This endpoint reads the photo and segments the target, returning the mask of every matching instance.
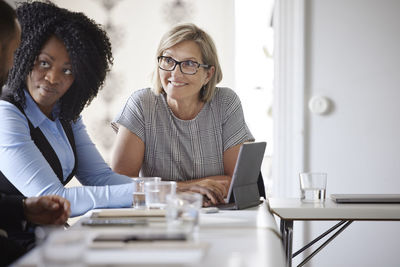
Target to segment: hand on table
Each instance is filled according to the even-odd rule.
[[[34,197],[25,198],[24,213],[28,221],[38,224],[44,224],[42,225],[50,224],[61,225],[65,223],[69,217],[70,213],[70,202],[66,199],[59,196],[53,195],[48,196]]]
[[[227,181],[208,179],[204,179],[202,180],[196,181],[188,183],[183,183],[178,185],[178,191],[182,192],[186,192],[188,191],[203,194],[203,206],[206,207],[217,204],[224,203],[224,198],[227,194]]]

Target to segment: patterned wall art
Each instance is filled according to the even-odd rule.
[[[174,0],[166,2],[163,6],[163,17],[166,22],[171,25],[182,22],[186,21],[190,21],[192,19],[194,12],[194,7],[193,3],[189,1],[179,0]]]
[[[98,110],[98,115],[92,119],[91,124],[96,126],[96,131],[93,131],[94,137],[97,140],[96,145],[98,146],[106,160],[111,154],[111,149],[115,139],[115,133],[111,130],[110,123],[116,114],[114,110],[111,108],[116,100],[120,100],[116,96],[122,89],[124,84],[123,75],[111,67],[111,71],[108,73],[105,84],[99,94],[98,99],[101,100],[101,110]],[[124,43],[124,29],[115,25],[113,18],[113,12],[118,5],[125,0],[102,0],[100,1],[96,1],[102,8],[106,16],[105,21],[103,25],[105,30],[110,38],[110,39],[114,56],[118,48]]]

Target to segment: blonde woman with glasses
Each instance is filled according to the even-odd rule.
[[[135,91],[128,99],[125,105],[112,123],[113,128],[117,131],[117,139],[114,147],[111,166],[115,172],[130,176],[156,176],[168,180],[177,181],[179,191],[193,191],[203,194],[204,206],[222,203],[229,187],[241,144],[254,139],[245,122],[240,100],[233,90],[215,86],[222,80],[222,73],[215,46],[210,36],[194,24],[181,24],[174,27],[162,37],[155,57],[157,61],[154,79],[154,87]]]

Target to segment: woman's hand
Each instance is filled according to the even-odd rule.
[[[189,182],[185,183],[179,183],[177,188],[178,192],[192,192],[199,193],[203,195],[203,206],[208,207],[206,206],[216,205],[224,202],[224,198],[227,194],[227,186],[228,182],[223,180],[205,179]]]

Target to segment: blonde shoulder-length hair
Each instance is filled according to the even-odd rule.
[[[214,94],[216,86],[223,78],[222,71],[219,62],[215,45],[211,37],[203,30],[192,23],[186,23],[182,24],[178,24],[166,33],[165,33],[160,42],[157,50],[156,59],[163,55],[164,51],[184,41],[194,41],[199,47],[201,52],[203,64],[214,66],[215,70],[214,74],[209,81],[203,88],[200,94],[200,100],[206,102],[210,101]],[[155,94],[159,95],[160,93],[164,93],[159,74],[158,62],[156,62],[156,68],[153,75],[153,81],[154,85],[153,90]]]

